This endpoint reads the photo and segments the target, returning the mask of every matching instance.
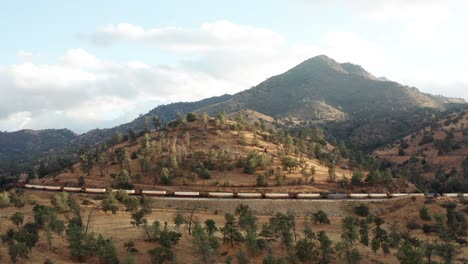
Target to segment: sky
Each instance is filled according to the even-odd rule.
[[[193,101],[227,93],[231,94],[250,88],[270,77],[281,73],[309,58],[324,54],[340,62],[351,62],[360,65],[377,77],[383,76],[403,84],[416,87],[425,92],[468,100],[468,75],[466,71],[468,36],[466,29],[468,22],[468,1],[456,0],[435,1],[427,0],[358,0],[351,1],[327,0],[249,0],[225,1],[217,0],[177,1],[122,1],[114,0],[86,1],[50,1],[0,0],[0,131],[14,131],[22,129],[68,128],[80,134],[91,129],[111,127],[129,121],[161,104],[183,101]]]

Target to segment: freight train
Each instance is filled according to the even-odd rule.
[[[172,197],[211,198],[229,198],[252,199],[383,199],[396,198],[410,196],[415,197],[419,196],[424,197],[436,197],[440,195],[453,198],[468,198],[468,193],[448,193],[442,194],[406,193],[303,193],[291,192],[287,193],[263,192],[213,192],[181,191],[150,190],[122,190],[131,195],[142,195],[149,196]],[[68,192],[98,194],[104,194],[109,188],[72,187],[50,186],[25,184],[19,187],[22,187],[27,189],[60,192],[58,191]]]

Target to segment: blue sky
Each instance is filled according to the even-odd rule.
[[[66,127],[78,132],[111,126],[128,121],[160,104],[178,101],[191,101],[210,96],[237,92],[255,85],[270,76],[278,74],[313,56],[325,54],[341,62],[349,61],[361,65],[376,76],[384,76],[427,92],[468,99],[468,78],[465,73],[466,68],[468,39],[464,25],[468,24],[468,4],[463,1],[440,1],[404,0],[309,1],[305,0],[279,1],[266,1],[0,1],[0,29],[3,35],[0,46],[0,130],[59,128]]]

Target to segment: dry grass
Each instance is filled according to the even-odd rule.
[[[255,211],[258,218],[259,226],[273,214],[272,208],[279,211],[295,210],[296,214],[297,232],[300,238],[302,234],[305,211],[314,212],[319,209],[325,210],[331,217],[331,225],[312,225],[315,232],[325,230],[333,241],[338,241],[341,234],[341,218],[352,213],[352,207],[360,203],[342,201],[338,202],[304,201],[300,204],[289,201],[242,201]],[[150,263],[149,256],[146,252],[158,244],[144,241],[141,229],[133,227],[130,223],[130,215],[122,210],[115,215],[98,211],[93,215],[90,227],[91,231],[102,234],[106,237],[111,237],[115,242],[121,261],[125,258],[124,243],[131,240],[135,241],[136,247],[140,252],[135,255],[135,263]],[[224,213],[233,211],[240,202],[235,200],[204,201],[200,200],[171,200],[159,198],[153,202],[153,213],[147,218],[151,221],[157,220],[163,223],[167,221],[169,228],[175,228],[172,220],[176,207],[200,207],[196,214],[198,221],[203,222],[207,219],[212,219],[221,227],[224,223]],[[418,215],[419,208],[424,204],[424,198],[419,198],[414,202],[407,198],[395,200],[367,203],[371,212],[384,218],[386,223],[383,227],[388,227],[389,223],[397,222],[402,230],[405,230],[406,223],[411,220],[423,224]],[[53,243],[54,249],[49,251],[44,234],[41,231],[39,244],[33,249],[32,257],[24,263],[43,263],[47,257],[57,263],[73,263],[68,254],[67,242],[55,236]],[[177,256],[177,263],[196,263],[196,258],[192,252],[191,240],[185,228],[180,228],[183,236],[179,244],[173,248]],[[364,258],[363,263],[375,263],[380,260],[386,263],[399,263],[393,254],[385,255],[380,252],[374,253],[367,247],[358,246]],[[235,255],[244,245],[238,245],[232,248],[228,245],[221,244],[218,254],[216,263],[223,263],[229,254],[235,259]],[[3,233],[14,225],[6,218],[15,212],[17,208],[10,208],[0,209],[0,232]],[[27,191],[25,195],[32,195],[42,204],[50,205],[49,201],[51,194],[47,193]],[[426,205],[431,213],[444,213],[444,209],[440,205],[447,198],[438,198],[435,202]],[[31,204],[18,210],[26,214],[25,222],[33,220]],[[420,229],[409,233],[423,240],[435,239],[435,236],[426,236]],[[2,245],[0,252],[3,256],[3,263],[7,263],[8,259],[6,248]],[[284,255],[278,243],[274,243],[274,255]],[[251,263],[261,263],[264,254],[254,257],[250,257]],[[92,206],[82,207],[82,215],[86,217]],[[468,248],[463,248],[459,258],[464,256],[466,261]],[[92,198],[81,194],[76,194],[78,200]],[[87,263],[98,263],[98,259],[94,257],[87,260]],[[95,205],[100,205],[100,200],[93,200]],[[332,263],[342,263],[342,260],[336,260]],[[456,263],[463,263],[461,259]]]

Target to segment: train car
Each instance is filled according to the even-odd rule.
[[[381,199],[388,198],[388,195],[385,193],[369,193],[369,197],[375,199]]]
[[[196,192],[180,191],[175,191],[174,194],[174,196],[179,197],[200,197],[200,192]]]
[[[407,193],[392,193],[390,196],[394,198],[405,197],[405,196],[409,196],[409,194]]]
[[[356,199],[364,199],[369,198],[369,194],[365,193],[350,193],[349,196],[349,198]]]
[[[142,192],[140,192],[144,195],[153,196],[164,196],[168,193],[165,191],[149,190],[142,190]]]
[[[348,198],[348,195],[345,193],[329,193],[325,196],[327,196],[327,198],[332,199],[344,199]]]
[[[213,198],[232,198],[234,197],[234,193],[230,192],[209,192],[208,195],[208,197]]]
[[[410,193],[409,196],[416,197],[423,197],[426,195],[423,193]]]
[[[94,193],[101,194],[106,193],[106,189],[104,188],[92,188],[86,187],[85,189],[84,187],[84,192],[89,193]]]
[[[320,193],[298,193],[296,197],[299,199],[316,199],[321,198],[321,197]]]
[[[458,193],[445,193],[444,196],[452,198],[456,198],[460,197],[460,194]]]
[[[270,199],[286,199],[290,197],[289,193],[265,193],[265,198]]]
[[[136,193],[135,190],[118,189],[112,189],[113,192],[122,191],[126,192],[126,193],[131,195]]]
[[[40,190],[44,189],[44,186],[39,185],[25,184],[25,188],[30,189],[40,189]]]
[[[68,192],[81,192],[82,190],[82,188],[78,187],[63,187],[63,191]]]
[[[247,193],[237,193],[237,197],[240,198],[262,198],[262,193],[249,193],[245,192]]]
[[[61,191],[62,189],[62,187],[60,186],[44,186],[44,190],[51,191]]]
[[[462,193],[464,194],[460,194],[462,195],[461,198],[468,198],[468,193]]]

